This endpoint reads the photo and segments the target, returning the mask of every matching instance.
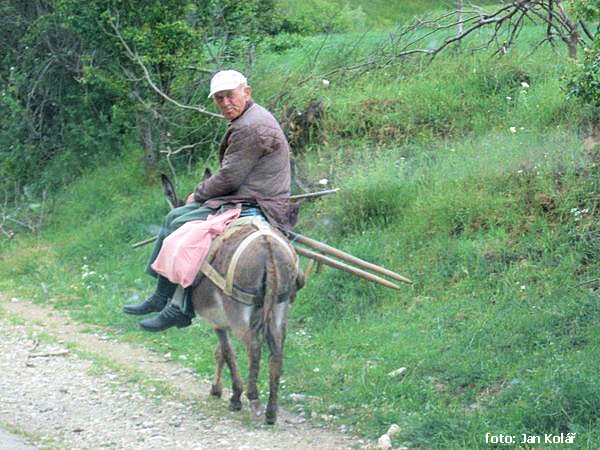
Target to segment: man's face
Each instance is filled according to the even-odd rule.
[[[226,119],[230,121],[240,116],[244,109],[247,102],[250,98],[251,94],[251,88],[248,86],[239,86],[236,88],[231,90],[219,91],[213,95],[213,100]]]

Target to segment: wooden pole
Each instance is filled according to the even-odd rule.
[[[336,257],[359,267],[366,269],[385,275],[389,276],[399,281],[409,284],[413,283],[411,280],[403,276],[392,271],[368,262],[340,250],[318,241],[306,237],[290,231],[288,234],[291,238],[292,243],[300,243],[319,251]]]
[[[295,246],[295,249],[298,254],[315,260],[323,264],[346,271],[352,274],[373,282],[395,289],[402,289],[398,285],[375,275],[357,268],[353,267],[329,257],[304,248]]]
[[[137,243],[132,244],[132,248],[137,248],[153,242],[157,240],[158,238],[158,236],[154,236],[152,237],[147,239],[143,241],[141,241]]]
[[[386,275],[408,284],[414,283],[409,279],[392,271],[368,262],[340,250],[318,241],[306,237],[290,231],[288,235],[291,239],[291,244],[303,244],[322,252],[331,255],[362,268],[371,270],[380,274]],[[398,285],[368,272],[341,262],[329,257],[298,246],[294,245],[297,253],[318,262],[318,267],[323,264],[346,271],[355,275],[376,283],[395,289],[401,289]],[[158,237],[156,236],[150,238],[132,245],[133,248],[137,248],[155,241]],[[309,265],[305,273],[307,279],[313,265]]]
[[[339,187],[334,189],[326,190],[314,192],[303,194],[291,195],[289,199],[293,201],[295,200],[315,198],[335,193],[339,191]],[[145,240],[132,244],[132,248],[138,248],[151,243],[157,239],[157,236],[154,236]],[[168,202],[172,210],[174,207],[172,202],[168,199]],[[168,194],[167,198],[169,198]],[[163,183],[164,186],[164,180]]]
[[[336,188],[334,189],[326,190],[315,192],[303,194],[292,195],[290,196],[290,200],[296,200],[310,198],[314,198],[319,197],[338,192],[340,188]]]

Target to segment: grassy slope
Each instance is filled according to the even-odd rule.
[[[587,448],[600,441],[600,395],[596,389],[600,308],[597,289],[598,258],[598,157],[582,150],[578,129],[586,117],[561,94],[558,79],[562,69],[556,57],[542,52],[532,57],[524,49],[499,62],[478,57],[440,58],[431,66],[406,65],[370,74],[354,81],[333,78],[326,90],[320,82],[294,90],[293,96],[300,105],[317,96],[324,97],[328,108],[321,136],[301,160],[309,179],[327,178],[343,190],[337,195],[304,207],[298,230],[414,278],[415,285],[395,293],[329,269],[313,276],[291,311],[282,401],[289,404],[288,393],[302,393],[319,398],[297,406],[304,411],[337,416],[335,422],[374,438],[392,423],[400,423],[402,442],[429,447],[484,447],[485,433],[514,435],[577,432],[576,445]],[[142,300],[153,284],[142,272],[150,248],[131,251],[127,245],[150,235],[167,209],[158,188],[147,183],[134,154],[127,160],[114,162],[66,189],[58,199],[51,221],[39,237],[21,236],[0,246],[0,289],[13,295],[32,295],[38,301],[70,309],[78,319],[110,326],[125,337],[186,357],[185,362],[206,375],[212,372],[212,348],[216,340],[205,324],[152,336],[139,332],[136,319],[120,313],[123,302]],[[306,39],[304,46],[281,55],[260,55],[255,76],[258,100],[266,102],[283,82],[260,85],[261,73],[306,73],[317,50],[316,74],[342,52],[333,36],[324,46],[321,38]],[[398,379],[386,375],[401,366],[407,369]],[[373,36],[360,42],[365,52]],[[193,185],[192,177],[181,184]]]

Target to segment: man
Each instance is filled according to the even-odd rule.
[[[139,315],[161,311],[157,317],[140,321],[141,327],[148,331],[161,331],[173,326],[184,327],[191,323],[191,318],[177,302],[169,301],[175,293],[177,286],[150,268],[156,258],[166,237],[186,222],[193,220],[205,220],[209,215],[235,207],[258,208],[271,224],[283,229],[290,228],[290,175],[289,146],[281,127],[271,113],[253,101],[251,97],[252,90],[243,74],[233,70],[225,70],[215,74],[210,83],[210,95],[218,108],[228,122],[228,128],[220,147],[220,169],[198,185],[193,193],[189,195],[184,206],[172,210],[166,217],[147,267],[146,272],[158,279],[156,291],[144,303],[124,306],[124,313]]]

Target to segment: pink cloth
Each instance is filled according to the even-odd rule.
[[[160,252],[151,266],[156,272],[164,276],[174,283],[187,287],[193,283],[208,252],[214,237],[222,233],[228,224],[239,217],[241,210],[236,208],[216,215],[209,215],[206,220],[198,220],[187,222],[164,239]]]

